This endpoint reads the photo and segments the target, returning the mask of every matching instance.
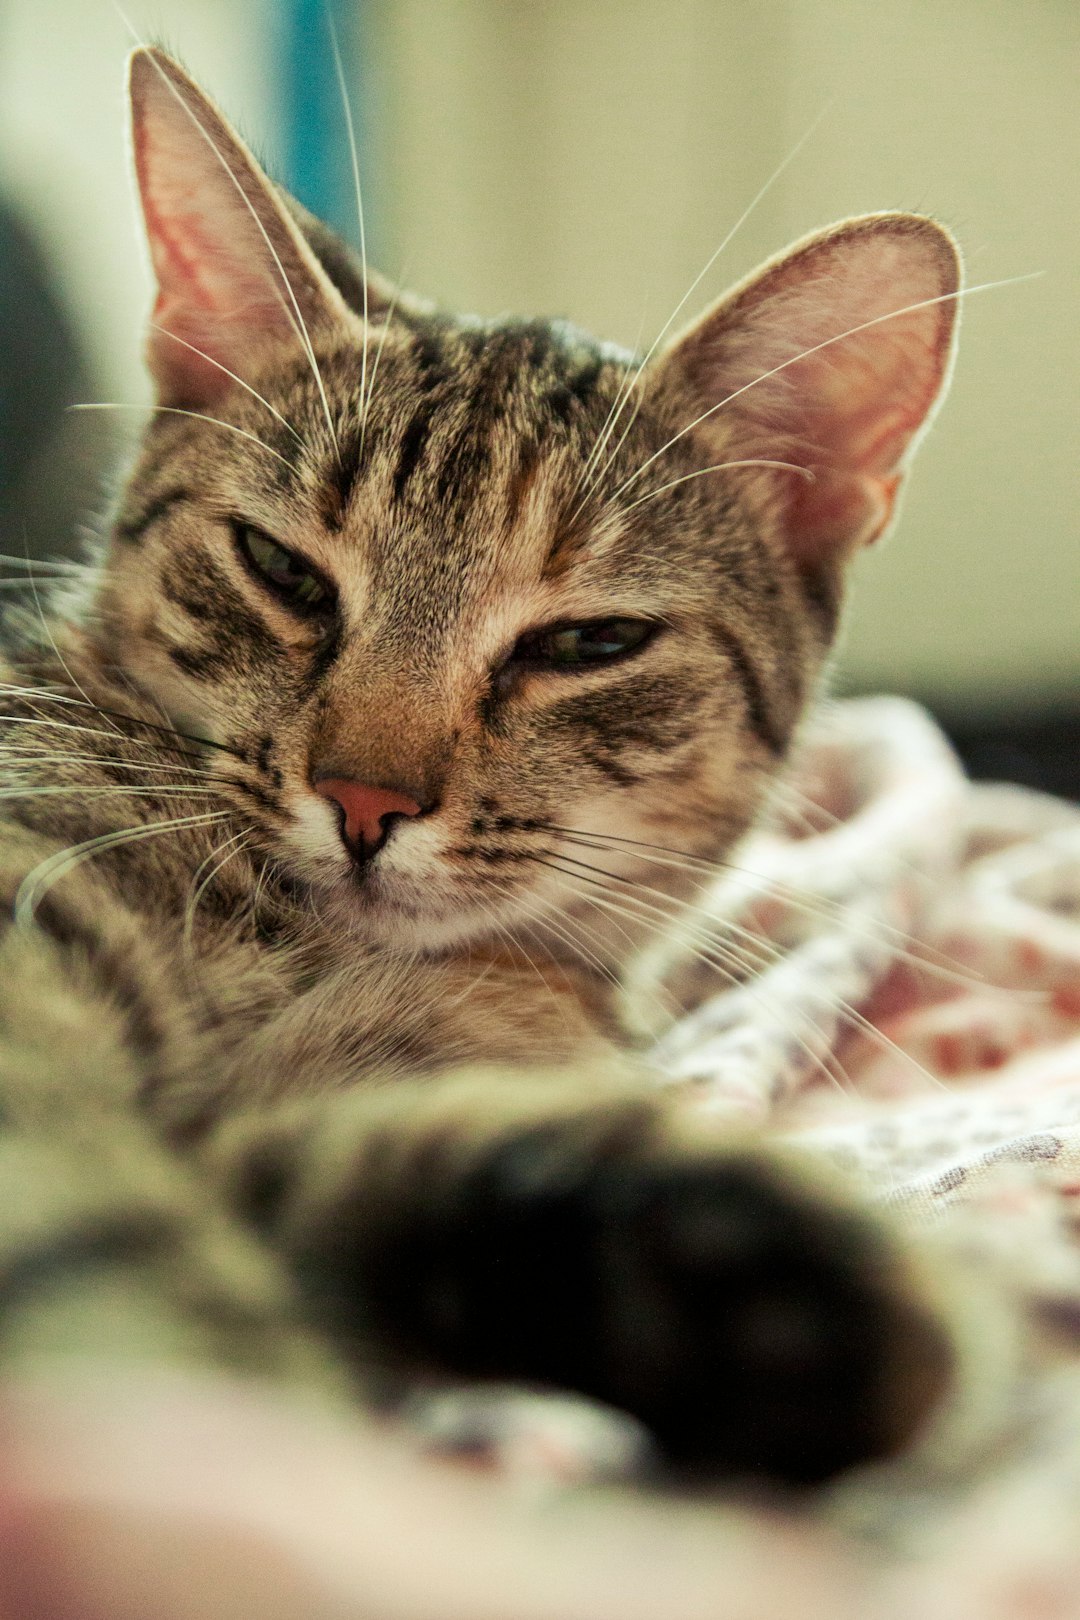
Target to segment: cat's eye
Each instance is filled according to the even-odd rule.
[[[233,529],[238,548],[251,568],[281,596],[291,604],[306,610],[315,610],[332,606],[334,592],[328,582],[303,558],[275,541],[258,529],[239,520],[234,520]]]
[[[577,667],[614,659],[643,647],[658,627],[650,621],[620,617],[613,618],[578,624],[558,625],[527,633],[519,638],[511,655],[511,661],[563,667]]]

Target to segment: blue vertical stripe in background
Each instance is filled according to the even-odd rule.
[[[365,166],[367,150],[364,35],[364,0],[279,0],[279,27],[275,31],[280,57],[277,78],[282,92],[277,122],[281,132],[284,184],[306,207],[333,226],[353,245],[359,247],[358,214],[345,115],[334,59],[332,28],[337,34],[356,133],[369,251],[375,226],[371,184]]]

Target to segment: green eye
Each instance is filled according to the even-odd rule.
[[[276,542],[259,530],[237,520],[233,526],[237,545],[251,568],[278,593],[291,603],[304,608],[317,608],[330,605],[333,595],[331,588],[317,572],[299,556]]]
[[[578,625],[557,626],[523,635],[518,641],[511,656],[512,660],[553,665],[561,667],[574,667],[613,659],[638,649],[653,635],[656,626],[648,621],[626,618],[612,618]]]

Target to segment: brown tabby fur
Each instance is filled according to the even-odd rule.
[[[948,1382],[948,1338],[913,1292],[900,1250],[799,1164],[718,1137],[651,1093],[635,1033],[648,1020],[624,989],[637,952],[699,895],[699,868],[656,861],[657,848],[715,862],[758,815],[818,680],[836,625],[845,555],[885,519],[838,526],[839,542],[792,551],[793,474],[753,466],[692,478],[713,462],[799,457],[798,433],[733,411],[667,444],[718,398],[710,349],[757,299],[755,282],[647,369],[594,484],[582,478],[633,361],[561,323],[450,319],[368,281],[344,248],[293,204],[277,205],[223,121],[167,57],[137,53],[134,96],[148,218],[154,233],[154,120],[193,116],[226,152],[291,278],[310,327],[314,364],[280,323],[244,335],[241,387],[199,371],[181,340],[151,335],[159,398],[101,551],[81,578],[24,620],[3,668],[0,1027],[0,1341],[9,1358],[69,1352],[190,1359],[337,1388],[342,1346],[363,1371],[380,1361],[572,1384],[639,1412],[675,1460],[809,1479],[906,1440]],[[725,1407],[723,1353],[710,1348],[729,1308],[725,1246],[690,1263],[675,1241],[646,1268],[638,1251],[706,1198],[735,1203],[764,1234],[754,1288],[793,1268],[831,1301],[830,1335],[858,1341],[857,1358],[785,1393],[734,1352],[735,1377],[760,1420]],[[539,670],[509,656],[528,629],[618,615],[662,626],[645,651],[586,671]],[[424,806],[359,873],[312,781],[320,774],[390,785]],[[239,557],[230,528],[238,518],[302,555],[336,590],[336,611],[306,618],[268,592]],[[909,237],[954,276],[947,238],[927,221],[851,222],[835,238]],[[610,1226],[607,1258],[583,1269],[579,1252]],[[762,341],[751,362],[756,373],[795,354]],[[946,354],[952,305],[942,304],[931,340]],[[675,1348],[640,1348],[664,1328]],[[628,1320],[611,1315],[612,1276]]]

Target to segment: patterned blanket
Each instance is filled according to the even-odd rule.
[[[440,1620],[1080,1620],[1080,809],[1018,789],[970,785],[929,717],[900,699],[838,703],[806,738],[770,828],[744,845],[708,900],[715,941],[668,978],[684,1012],[655,1048],[659,1073],[694,1105],[752,1122],[843,1167],[971,1297],[960,1315],[971,1323],[967,1393],[906,1460],[848,1478],[808,1503],[670,1500],[637,1487],[644,1440],[631,1425],[574,1399],[495,1392],[484,1398],[443,1393],[417,1399],[413,1441],[361,1428],[351,1436],[263,1405],[248,1391],[137,1388],[0,1393],[0,1615],[98,1616],[174,1616],[405,1617]]]
[[[688,1009],[655,1049],[663,1078],[696,1094],[697,1106],[752,1122],[837,1164],[954,1269],[945,1273],[972,1294],[969,1388],[915,1456],[836,1486],[810,1515],[822,1538],[808,1547],[805,1587],[795,1579],[785,1614],[839,1614],[833,1583],[840,1566],[859,1591],[858,1620],[1080,1620],[1080,808],[1017,787],[972,785],[926,712],[898,698],[838,703],[817,722],[779,796],[777,825],[744,843],[707,906],[725,946],[674,973],[668,987]],[[585,1477],[633,1468],[631,1436],[586,1431],[586,1414],[528,1401],[489,1408],[491,1450],[504,1467]],[[772,1512],[741,1522],[748,1545],[787,1564],[792,1521],[808,1529],[801,1510],[785,1524]],[[734,1614],[777,1620],[771,1575],[758,1602],[743,1590]],[[823,1544],[830,1549],[825,1585],[813,1588]],[[441,1410],[450,1433],[462,1420],[451,1399]]]

